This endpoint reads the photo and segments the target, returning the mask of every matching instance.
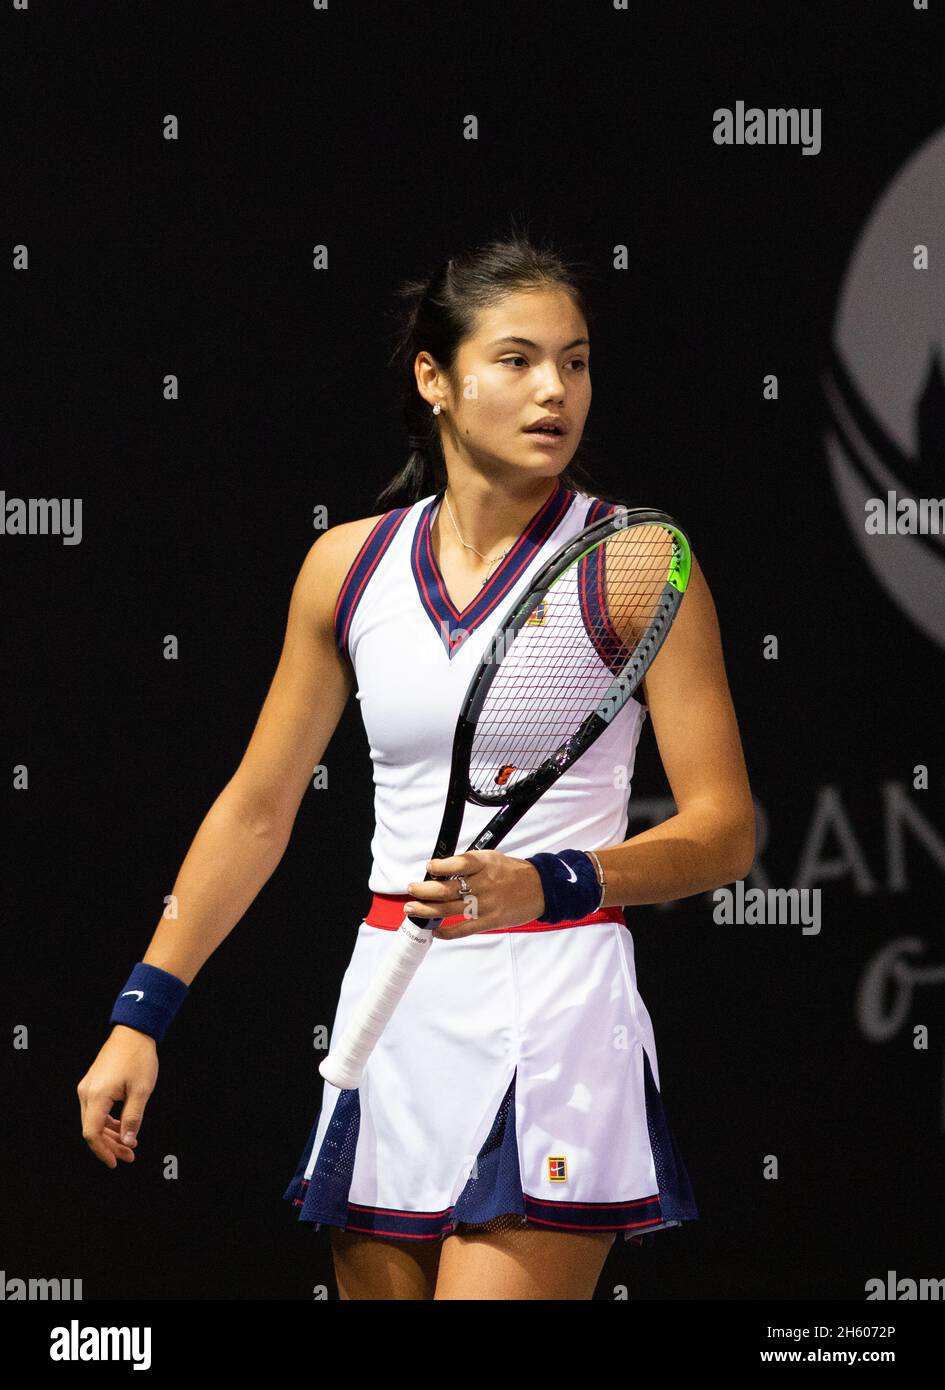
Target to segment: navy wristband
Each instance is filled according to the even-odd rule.
[[[109,1022],[132,1027],[161,1041],[170,1023],[189,991],[189,987],[177,977],[159,968],[140,962],[135,966],[116,1002]]]
[[[596,911],[600,905],[602,890],[595,867],[589,855],[581,850],[565,849],[557,854],[543,853],[528,857],[528,861],[537,869],[542,882],[545,906],[543,914],[535,920],[550,924],[564,921],[578,921]]]

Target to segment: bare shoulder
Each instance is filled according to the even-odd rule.
[[[332,628],[337,600],[343,583],[362,546],[384,513],[331,526],[312,544],[303,562],[296,583],[296,597],[318,625],[326,632]]]

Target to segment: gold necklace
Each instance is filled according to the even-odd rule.
[[[451,509],[446,491],[444,491],[444,500],[446,503],[448,512],[455,531],[461,543],[464,547],[472,550],[483,559],[488,559],[483,553],[478,551],[475,547],[465,542],[460,533]],[[509,547],[494,558],[489,564],[490,569],[507,555],[512,547]],[[483,587],[488,580],[488,574],[479,587]]]

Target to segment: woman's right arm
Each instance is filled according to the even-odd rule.
[[[377,518],[372,517],[330,528],[310,548],[294,586],[280,661],[241,763],[205,815],[172,886],[177,918],[160,920],[141,961],[172,973],[189,986],[204,963],[240,920],[283,857],[305,791],[339,721],[354,683],[353,672],[334,644],[334,611],[341,583]],[[157,1079],[156,1040],[133,1028],[116,1024],[88,1072],[78,1084],[84,1137],[94,1153],[110,1167],[133,1159],[132,1148],[122,1141],[127,1132],[137,1135],[145,1104]],[[117,1100],[125,1100],[120,1122],[108,1113]]]

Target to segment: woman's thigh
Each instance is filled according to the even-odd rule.
[[[501,1218],[490,1224],[491,1229],[453,1233],[444,1240],[435,1289],[435,1299],[492,1300],[592,1300],[606,1257],[615,1239],[614,1232],[563,1232],[521,1225],[515,1217],[516,1224],[502,1223]]]
[[[336,1279],[342,1300],[379,1299],[431,1300],[434,1296],[438,1265],[442,1247],[440,1241],[404,1241],[360,1234],[331,1227],[330,1236]]]

